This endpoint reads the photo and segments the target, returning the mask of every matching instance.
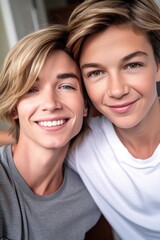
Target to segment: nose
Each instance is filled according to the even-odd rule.
[[[108,88],[108,94],[110,97],[119,98],[123,97],[123,96],[128,94],[129,92],[129,87],[126,82],[125,79],[123,79],[120,75],[116,75],[116,76],[113,77],[113,76],[109,79]]]
[[[58,95],[58,94],[53,91],[53,89],[50,89],[50,90],[46,92],[43,94],[42,105],[42,110],[45,111],[53,111],[58,110],[62,108],[62,104]]]

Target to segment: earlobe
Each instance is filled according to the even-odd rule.
[[[18,119],[18,114],[17,109],[14,109],[12,112],[12,118],[14,119]]]
[[[88,114],[88,108],[86,102],[84,108],[83,113],[83,117],[86,117]]]

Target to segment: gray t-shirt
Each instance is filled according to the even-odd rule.
[[[19,240],[80,240],[84,239],[86,233],[98,220],[100,216],[100,213],[88,192],[84,186],[78,175],[65,165],[64,167],[64,179],[62,185],[56,193],[46,196],[39,196],[33,193],[19,173],[16,168],[13,161],[11,151],[11,146],[5,146],[0,148],[0,239]]]

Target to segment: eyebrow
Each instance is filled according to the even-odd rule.
[[[122,62],[128,61],[129,60],[135,57],[140,56],[146,56],[147,58],[148,54],[142,51],[137,51],[135,52],[134,52],[128,55],[123,58],[122,57]]]
[[[99,66],[101,66],[101,64],[95,63],[88,63],[83,65],[82,64],[81,69],[90,68],[95,68]]]
[[[68,78],[72,78],[78,80],[79,82],[80,79],[76,74],[72,73],[61,73],[63,74],[58,74],[57,76],[57,80],[63,80]],[[40,79],[38,76],[35,82],[35,83],[40,81]]]
[[[57,77],[58,80],[61,80],[69,78],[77,79],[79,82],[79,78],[76,74],[72,73],[61,73],[63,74],[58,74]]]
[[[122,58],[121,61],[124,62],[128,61],[135,57],[140,56],[146,56],[147,57],[148,56],[147,53],[146,53],[142,51],[138,51],[134,52]],[[90,68],[94,68],[102,66],[100,65],[102,64],[94,63],[88,63],[83,65],[82,64],[81,69]]]

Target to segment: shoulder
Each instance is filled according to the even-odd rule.
[[[7,145],[7,146],[0,147],[0,179],[1,177],[0,183],[0,187],[4,188],[3,189],[3,191],[10,193],[12,192],[12,186],[14,179],[11,168],[12,157],[11,150],[11,146]],[[1,197],[3,196],[2,194]]]
[[[0,147],[0,173],[1,179],[0,183],[4,182],[7,183],[8,181],[9,185],[12,181],[10,180],[14,177],[13,176],[11,172],[12,164],[12,159],[11,146],[9,145],[4,146]]]
[[[93,161],[97,161],[98,156],[101,156],[101,152],[104,150],[109,147],[110,136],[114,135],[114,130],[111,122],[106,118],[102,116],[99,117],[95,117],[91,119],[90,124],[90,129],[91,129],[79,143],[74,145],[74,147],[69,150],[67,157],[67,162],[71,168],[72,168],[77,172],[79,172],[79,165],[87,166],[90,167],[87,165],[93,163]]]
[[[11,151],[11,146],[9,145],[5,145],[1,147],[0,148],[0,160],[1,164],[2,162],[6,163],[7,161],[6,160],[10,157],[12,156]]]
[[[79,175],[73,170],[68,166],[66,164],[64,165],[65,171],[65,178],[66,178],[68,182],[68,186],[70,183],[73,188],[77,187],[84,188],[85,188],[83,183]]]
[[[88,192],[88,191],[85,186],[82,180],[78,174],[76,172],[66,165],[65,166],[65,176],[64,174],[65,188],[66,188],[69,195],[74,194],[76,193],[77,195],[82,196],[87,196],[89,200],[90,199],[92,200],[89,193]]]
[[[90,145],[92,141],[93,142],[101,140],[104,136],[106,139],[106,133],[112,129],[113,127],[112,123],[104,116],[97,116],[99,117],[94,117],[90,119],[89,126],[90,126],[90,130],[88,134],[87,133],[83,142],[79,145],[78,144],[78,148],[80,145]]]
[[[90,119],[90,121],[89,125],[92,131],[90,132],[95,131],[99,131],[100,129],[104,130],[106,128],[111,127],[112,123],[104,116],[97,116],[99,117],[94,117]]]
[[[75,205],[83,207],[84,210],[85,208],[88,212],[92,210],[97,212],[98,216],[100,216],[100,213],[93,199],[87,189],[82,180],[77,173],[72,170],[71,168],[66,165],[65,166],[65,190],[66,194],[65,195],[65,199],[70,199],[71,202],[74,202]]]

